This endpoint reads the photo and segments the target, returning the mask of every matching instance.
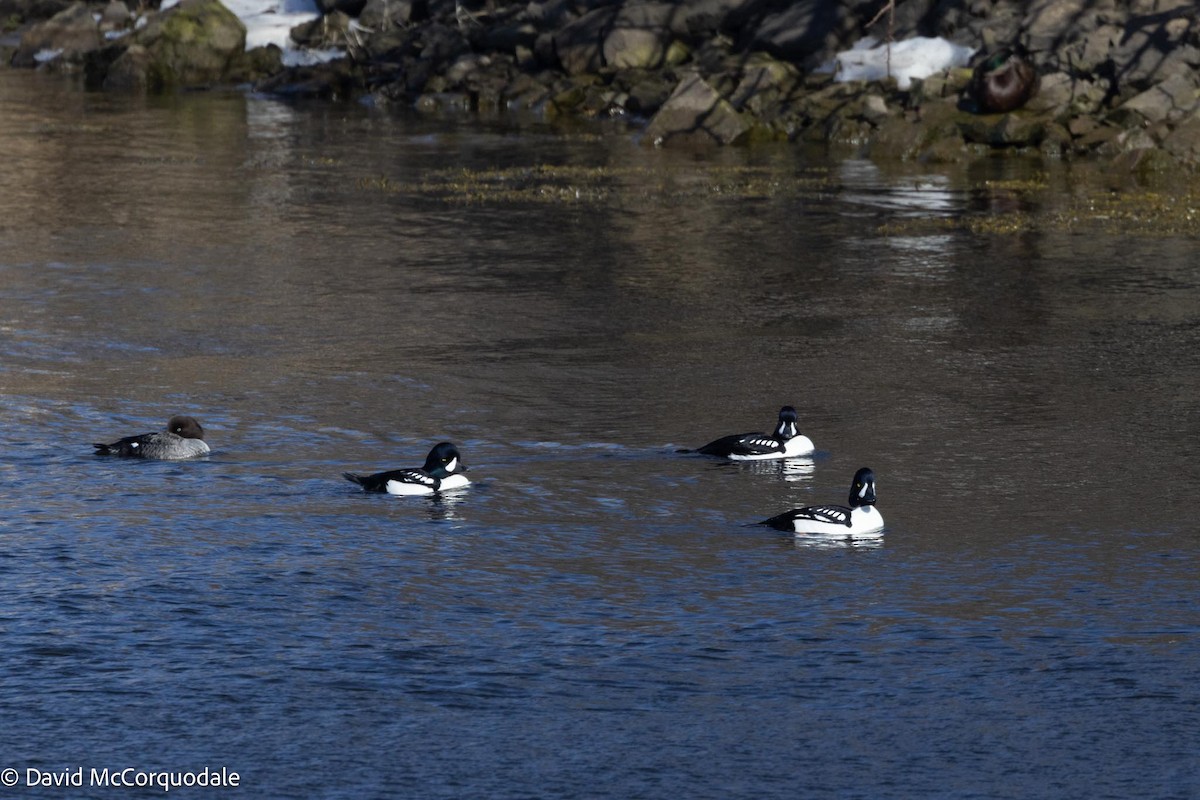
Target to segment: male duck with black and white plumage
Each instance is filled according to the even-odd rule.
[[[873,471],[866,466],[856,472],[849,491],[849,507],[837,505],[819,505],[793,509],[759,523],[783,531],[792,532],[798,536],[809,535],[851,538],[872,538],[881,536],[884,528],[883,518],[876,508],[876,483]]]
[[[435,445],[428,454],[423,467],[392,470],[369,475],[361,475],[347,472],[342,474],[346,479],[359,485],[367,492],[384,492],[394,495],[429,495],[467,486],[470,482],[464,474],[467,469],[457,448],[451,442],[442,442]]]
[[[687,450],[681,451],[721,457],[737,461],[764,460],[811,456],[815,447],[809,437],[798,432],[798,414],[793,406],[785,406],[780,409],[777,426],[771,434],[756,432],[724,436],[692,451]]]

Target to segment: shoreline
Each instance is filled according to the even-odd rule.
[[[291,29],[291,38],[314,53],[345,49],[347,57],[288,68],[275,45],[245,51],[245,26],[217,0],[190,0],[137,21],[120,0],[101,7],[75,3],[44,21],[26,21],[9,32],[0,53],[7,65],[83,74],[88,86],[113,91],[159,91],[238,84],[275,95],[365,101],[374,105],[471,114],[533,113],[547,120],[621,118],[649,144],[668,146],[751,145],[760,141],[796,141],[853,147],[872,157],[950,164],[1000,152],[1033,152],[1056,158],[1100,158],[1125,171],[1148,174],[1200,166],[1200,11],[1186,2],[1096,2],[1084,1],[900,3],[890,19],[887,4],[801,2],[783,6],[766,0],[687,0],[680,2],[482,3],[477,9],[457,0],[324,0],[323,15]],[[890,31],[898,44],[922,35],[975,52],[971,62],[915,78],[841,82],[822,69],[866,34]],[[185,19],[197,34],[191,52],[159,45]],[[155,49],[171,52],[164,64]]]

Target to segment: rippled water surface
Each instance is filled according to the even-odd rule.
[[[1011,158],[963,172],[822,159],[792,146],[705,154],[655,151],[625,137],[401,117],[352,106],[296,107],[242,95],[191,95],[151,101],[83,93],[35,74],[0,72],[0,476],[1,768],[18,769],[20,794],[105,798],[131,790],[87,786],[88,769],[237,770],[246,796],[466,798],[590,797],[1189,798],[1200,796],[1200,536],[1193,512],[1200,372],[1200,292],[1195,239],[1069,231],[998,235],[950,222],[1003,210],[1008,195],[977,188],[1041,169]],[[801,504],[844,501],[851,474],[864,463],[875,468],[887,534],[874,547],[803,541],[749,524]],[[724,434],[771,427],[780,405],[793,404],[819,451],[813,461],[745,467],[676,453]],[[419,465],[431,443],[458,442],[475,484],[435,500],[364,495],[339,474]],[[155,429],[181,411],[201,419],[214,454],[194,463],[140,463],[92,457],[90,443]],[[27,775],[82,769],[84,788],[31,790]],[[1050,165],[1049,180],[1071,185],[1069,166]]]

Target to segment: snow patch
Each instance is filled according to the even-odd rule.
[[[299,50],[290,36],[290,29],[303,23],[318,19],[321,15],[315,0],[220,0],[223,4],[239,18],[246,28],[246,50],[273,44],[285,51],[284,58],[285,65],[321,63],[340,56],[314,56],[315,60],[305,61],[308,51]],[[166,10],[178,4],[180,0],[163,0],[159,10]],[[295,64],[288,63],[289,58],[298,59]],[[321,54],[330,51],[313,51]]]
[[[954,44],[942,38],[915,37],[891,44],[890,74],[896,78],[899,89],[909,89],[913,78],[921,79],[946,69],[966,66],[975,50],[971,48]],[[835,72],[835,80],[841,82],[882,80],[888,76],[888,54],[886,46],[876,46],[878,41],[871,36],[858,41],[850,50],[836,54],[834,63],[827,66],[827,70]]]
[[[246,50],[273,44],[285,50],[294,49],[297,45],[290,39],[290,29],[298,25],[321,17],[315,0],[221,0],[243,23],[247,28]]]

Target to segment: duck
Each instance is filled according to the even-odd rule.
[[[195,418],[185,415],[175,415],[170,418],[166,430],[124,437],[110,444],[94,443],[95,455],[113,455],[121,457],[166,460],[180,460],[208,454],[211,450],[204,440],[204,430]]]
[[[980,113],[1004,113],[1021,108],[1036,94],[1039,87],[1039,77],[1035,67],[1024,55],[1013,48],[1008,47],[987,56],[974,67],[969,87],[969,94],[974,100]]]
[[[812,455],[814,446],[810,438],[798,432],[797,424],[798,416],[794,406],[783,406],[779,412],[778,422],[772,434],[757,432],[724,436],[693,451],[701,454],[728,458],[736,461],[780,459]]]
[[[849,507],[837,505],[818,505],[794,509],[758,523],[779,530],[808,535],[822,535],[855,538],[875,537],[881,534],[884,527],[883,517],[875,507],[876,499],[876,483],[873,471],[868,467],[862,467],[855,474],[849,490]]]
[[[342,474],[345,479],[361,486],[364,491],[406,496],[435,494],[442,491],[464,487],[470,483],[464,474],[468,468],[463,462],[459,451],[455,445],[449,442],[440,442],[430,450],[422,467],[387,471],[369,475],[360,475],[347,472]]]

